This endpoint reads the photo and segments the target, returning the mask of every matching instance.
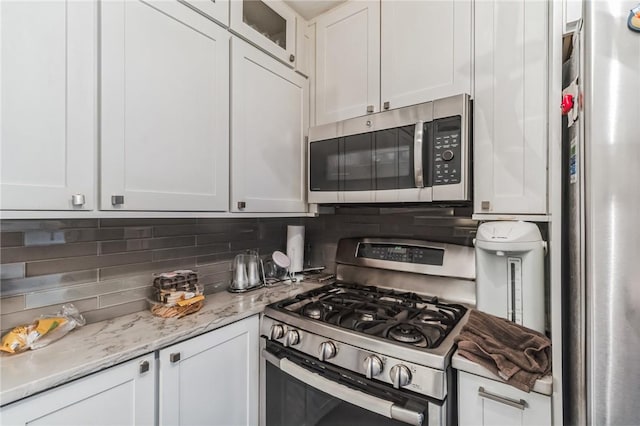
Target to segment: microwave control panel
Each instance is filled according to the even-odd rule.
[[[454,117],[436,120],[434,123],[433,146],[433,186],[442,185],[458,184],[461,182],[462,164],[461,129],[461,116]]]

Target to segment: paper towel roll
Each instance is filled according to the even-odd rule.
[[[304,238],[305,226],[297,226],[289,225],[287,228],[287,242],[286,255],[290,258],[291,264],[289,270],[293,273],[299,272],[303,270],[304,258]]]

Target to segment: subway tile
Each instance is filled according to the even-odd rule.
[[[87,256],[65,259],[61,259],[30,262],[26,264],[26,276],[36,276],[57,273],[92,269],[113,266],[148,262],[152,260],[152,251],[144,251],[142,252],[137,252],[114,254],[99,256]]]
[[[201,276],[210,274],[214,274],[231,271],[232,267],[232,262],[228,261],[224,261],[201,266],[197,270],[199,275]]]
[[[25,262],[32,261],[50,259],[77,257],[97,254],[97,242],[85,243],[67,244],[56,246],[40,246],[4,248],[0,250],[0,257],[3,263],[11,263],[25,261]]]
[[[148,302],[145,300],[137,300],[132,302],[112,306],[105,308],[90,311],[83,313],[84,316],[88,324],[111,319],[121,316],[143,311],[148,309]]]
[[[124,228],[105,228],[101,229],[81,229],[65,230],[65,238],[67,242],[94,241],[100,241],[121,239],[124,238]]]
[[[181,225],[196,224],[196,218],[104,218],[100,220],[100,228],[115,227],[135,227],[142,226],[146,227],[149,226],[174,225]]]
[[[140,242],[143,240],[118,240],[116,241],[105,241],[99,242],[99,249],[98,254],[102,255],[104,254],[121,253],[129,251],[133,251],[142,250]],[[129,246],[129,241],[134,242]],[[137,245],[135,242],[138,241]]]
[[[93,284],[67,287],[55,290],[31,293],[25,295],[25,305],[27,309],[39,308],[56,304],[61,304],[78,300],[88,299],[96,296],[101,293],[95,289],[99,285],[97,283]]]
[[[0,280],[14,279],[23,278],[25,275],[25,263],[21,263],[5,264],[0,265]]]
[[[116,305],[120,305],[141,300],[145,300],[150,296],[151,290],[151,286],[145,286],[132,289],[105,294],[103,294],[98,297],[99,303],[99,308],[103,308]]]
[[[4,220],[0,221],[0,227],[4,231],[16,231],[39,230],[54,230],[72,228],[96,228],[98,225],[98,219],[65,219],[63,220]]]
[[[86,256],[67,259],[63,259],[44,261],[31,262],[26,265],[26,276],[30,277],[46,275],[58,273],[93,269],[97,268],[97,256]]]
[[[217,263],[223,261],[228,261],[232,260],[239,253],[231,252],[223,252],[225,253],[220,253],[203,256],[198,256],[196,259],[196,265],[199,267],[213,263]]]
[[[206,255],[216,253],[225,252],[229,250],[229,243],[218,243],[220,244],[215,244],[200,246],[155,250],[153,253],[153,261],[161,261],[171,259]]]
[[[217,233],[227,232],[230,233],[242,232],[244,230],[250,230],[256,228],[255,223],[235,222],[225,222],[221,221],[204,224],[187,225],[167,226],[158,226],[154,227],[154,237],[185,235],[195,235]]]
[[[61,310],[62,304],[57,304],[53,305],[34,309],[28,309],[12,313],[0,315],[0,325],[2,332],[7,331],[15,326],[29,324],[42,315],[55,315]],[[97,309],[97,297],[96,297],[74,301],[73,304],[84,316],[84,312]]]
[[[245,224],[250,225],[248,224],[253,224],[257,225],[259,219],[255,218],[198,218],[197,221],[198,224]]]
[[[0,298],[0,312],[2,315],[20,311],[25,309],[25,299],[24,295],[18,295],[20,296],[6,297]]]
[[[35,230],[31,231],[26,231],[24,234],[24,246],[48,246],[65,244],[67,242],[66,240],[64,231],[60,230]]]
[[[176,237],[157,238],[147,239],[136,239],[117,241],[112,241],[100,242],[100,254],[145,250],[151,250],[167,248],[180,247],[195,246],[196,240],[195,236],[180,236]]]
[[[98,277],[98,272],[95,270],[78,271],[34,277],[11,279],[6,279],[0,280],[0,295],[7,296],[29,293],[35,291],[56,288],[64,286],[81,284],[85,283],[96,282]]]
[[[175,269],[194,268],[196,264],[196,259],[192,257],[190,258],[176,259],[159,262],[151,262],[111,267],[100,268],[99,275],[101,281],[106,280],[125,277],[147,273],[150,277],[152,273],[158,273],[175,270]]]
[[[225,271],[220,273],[204,274],[199,277],[199,282],[205,286],[220,282],[224,282],[228,284],[230,283],[232,276],[232,271]]]
[[[124,235],[124,229],[120,228],[116,228],[96,229],[81,229],[59,230],[34,230],[25,232],[25,246],[32,246],[50,245],[81,242],[97,241],[122,239]]]
[[[145,274],[138,277],[132,277],[128,279],[111,280],[91,283],[83,285],[69,286],[49,291],[42,291],[26,294],[26,308],[33,308],[80,299],[116,292],[124,291],[145,286],[151,286],[152,280],[150,275]]]
[[[151,238],[153,235],[153,227],[128,227],[124,229],[124,239],[134,239]]]
[[[196,237],[197,241],[197,245],[205,245],[209,244],[216,243],[228,242],[234,240],[254,240],[258,239],[258,232],[257,228],[255,229],[249,229],[238,232],[227,232],[210,234],[198,235]]]
[[[11,247],[22,246],[24,243],[24,232],[0,232],[0,247]]]

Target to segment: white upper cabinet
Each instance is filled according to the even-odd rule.
[[[380,3],[376,1],[350,1],[318,17],[316,21],[316,93],[315,124],[319,125],[380,111]]]
[[[258,425],[259,387],[259,322],[258,315],[242,320],[159,351],[159,425],[164,426],[218,425],[223,426]]]
[[[471,94],[472,69],[472,4],[470,0],[438,0],[432,1],[381,0],[381,103],[383,109],[392,109],[464,93]]]
[[[243,212],[305,212],[307,208],[306,202],[304,132],[306,128],[307,94],[307,79],[261,51],[234,37],[232,41],[232,124],[231,181],[231,210]]]
[[[120,0],[102,3],[102,80],[101,101],[102,105],[101,172],[101,209],[132,210],[222,211],[228,210],[229,118],[229,33],[210,20],[175,1],[161,1]]]
[[[97,6],[95,2],[61,1],[49,2],[3,1],[0,5],[1,71],[1,105],[0,126],[1,138],[0,208],[13,210],[90,210],[94,208],[97,89]]]
[[[475,89],[474,112],[474,214],[547,214],[547,133],[548,77],[547,3],[539,1],[493,1],[475,2]]]
[[[230,12],[230,29],[243,38],[263,49],[290,66],[295,68],[296,62],[296,13],[281,0],[232,0]]]
[[[355,117],[388,109],[393,109],[464,93],[472,95],[472,6],[471,0],[443,0],[431,1],[383,0],[382,2],[370,1],[350,1],[316,18],[316,65],[315,124],[319,125]]]
[[[229,26],[229,0],[178,0],[213,19],[227,27]]]

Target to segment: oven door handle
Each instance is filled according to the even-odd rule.
[[[278,358],[263,349],[263,358],[278,367],[284,372],[301,381],[310,386],[344,401],[364,409],[395,420],[412,425],[419,426],[423,426],[424,414],[396,405],[392,402],[366,394],[366,393],[353,389],[325,378],[300,366],[286,358]]]

